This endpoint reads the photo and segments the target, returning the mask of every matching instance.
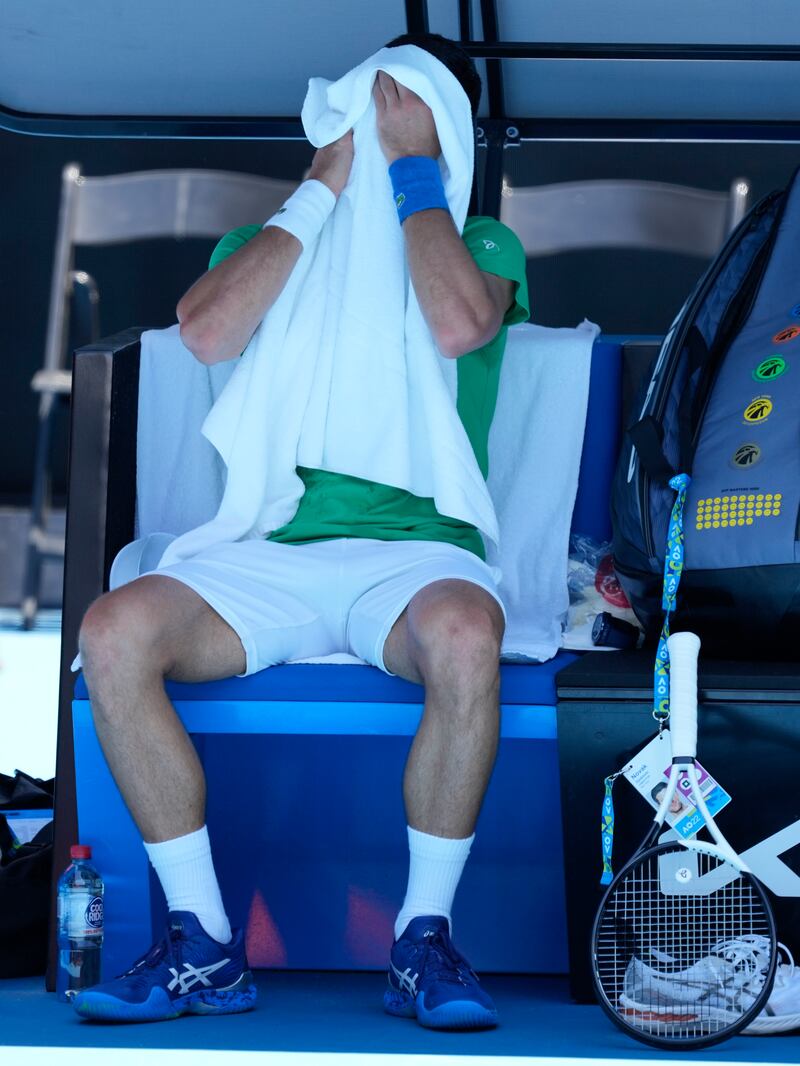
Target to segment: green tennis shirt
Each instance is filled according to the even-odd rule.
[[[306,488],[291,522],[272,532],[267,539],[284,543],[297,544],[346,537],[392,540],[412,539],[448,542],[471,551],[485,560],[484,542],[478,530],[472,525],[437,512],[433,499],[416,496],[404,490],[347,475],[298,466],[297,471]],[[457,409],[485,479],[488,475],[488,436],[495,409],[508,326],[528,320],[529,310],[525,253],[519,240],[509,228],[490,217],[469,217],[461,236],[480,270],[515,281],[515,298],[497,335],[486,345],[457,359]],[[259,224],[235,229],[222,238],[212,254],[209,270],[261,232]]]

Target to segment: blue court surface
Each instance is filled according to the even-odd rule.
[[[800,1058],[800,1034],[768,1037],[739,1037],[705,1051],[671,1056],[637,1043],[616,1030],[597,1007],[572,1004],[564,978],[489,976],[484,983],[497,1002],[502,1024],[494,1031],[466,1033],[431,1032],[412,1021],[387,1017],[380,1007],[385,977],[380,973],[258,972],[259,1007],[251,1013],[217,1018],[185,1017],[171,1022],[136,1025],[101,1025],[80,1021],[71,1009],[43,990],[41,978],[0,981],[0,1034],[4,1062],[35,1066],[39,1063],[126,1066],[130,1063],[204,1066],[208,1064],[277,1064],[410,1062],[443,1066],[462,1057],[478,1063],[495,1063],[507,1058],[550,1066],[593,1060],[605,1063],[657,1059],[664,1063],[704,1061],[720,1064],[737,1062],[794,1063]]]

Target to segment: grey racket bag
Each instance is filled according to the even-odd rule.
[[[796,657],[800,635],[800,198],[798,170],[787,189],[770,193],[741,221],[697,285],[670,328],[636,408],[638,418],[624,442],[612,489],[613,553],[617,575],[648,636],[657,637],[662,621],[662,584],[669,517],[676,495],[667,482],[677,472],[691,475],[684,511],[685,561],[674,619],[676,626],[697,631],[708,653],[723,657]]]

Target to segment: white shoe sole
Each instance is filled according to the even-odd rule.
[[[744,1035],[766,1035],[791,1031],[800,1027],[800,1013],[777,1015],[766,1015],[762,1013],[742,1031]]]

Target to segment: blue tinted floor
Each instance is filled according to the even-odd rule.
[[[497,1002],[502,1025],[494,1031],[459,1034],[424,1031],[415,1022],[387,1017],[380,1007],[384,976],[372,973],[345,973],[258,972],[260,1007],[252,1013],[218,1018],[186,1017],[170,1022],[131,1026],[98,1025],[80,1021],[70,1008],[43,991],[42,979],[0,980],[0,1041],[7,1046],[86,1048],[187,1049],[306,1053],[335,1052],[347,1054],[501,1056],[600,1060],[672,1058],[637,1043],[617,1032],[598,1008],[571,1003],[564,978],[489,976],[484,983]],[[800,1061],[800,1034],[793,1036],[738,1038],[693,1056],[680,1056],[680,1061],[793,1063]]]

